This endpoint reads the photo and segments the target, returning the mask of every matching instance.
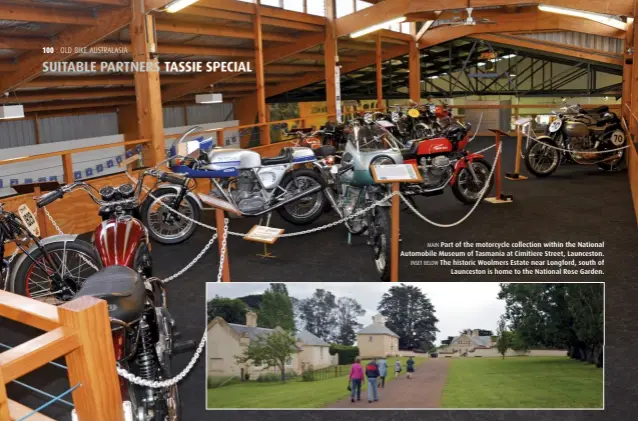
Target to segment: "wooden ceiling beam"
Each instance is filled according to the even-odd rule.
[[[135,90],[128,88],[119,88],[117,89],[104,89],[88,91],[79,91],[75,89],[43,93],[37,92],[18,92],[8,98],[0,98],[0,104],[5,104],[17,102],[21,103],[38,102],[61,100],[69,100],[86,99],[107,98],[118,97],[135,96]]]
[[[72,102],[74,101],[45,104],[24,105],[24,109],[25,113],[30,113],[34,112],[76,109],[107,107],[118,106],[130,104],[135,104],[135,98],[129,99],[122,99],[107,101],[82,101]]]
[[[5,5],[0,5],[0,16],[5,20],[63,24],[78,25],[94,25],[98,23],[97,19],[90,13],[77,10],[72,10],[50,7],[21,6],[13,4],[7,4]]]
[[[16,37],[0,36],[0,49],[25,50],[42,50],[43,47],[49,46],[53,45],[51,39],[45,38]]]
[[[20,57],[19,68],[13,72],[0,78],[0,93],[11,91],[41,74],[44,62],[64,61],[74,56],[74,53],[64,53],[60,52],[61,47],[75,46],[80,47],[87,47],[97,42],[131,22],[132,13],[130,8],[118,8],[103,12],[100,17],[99,24],[91,26],[73,27],[65,30],[52,40],[52,45],[56,51],[51,54],[44,54],[40,51],[34,51],[27,53]]]
[[[127,75],[123,76],[95,76],[83,77],[79,76],[71,77],[52,77],[38,78],[26,83],[23,87],[34,88],[54,88],[77,87],[119,86],[134,86],[134,79],[132,75]],[[183,83],[190,77],[186,76],[165,75],[160,77],[160,82],[167,85],[170,84]]]
[[[597,50],[538,40],[524,37],[507,35],[483,34],[472,36],[475,38],[491,42],[503,44],[533,50],[546,52],[581,59],[622,66],[624,57],[620,54],[606,54]]]
[[[73,0],[77,3],[92,4],[100,5],[123,6],[129,6],[131,0]],[[173,0],[164,0],[166,4]]]
[[[253,15],[255,14],[255,7],[259,7],[261,16],[281,19],[307,23],[322,26],[326,25],[324,17],[287,10],[281,8],[265,6],[264,5],[256,6],[250,3],[234,0],[200,0],[197,4],[198,7],[203,7],[234,12],[243,13]],[[154,1],[156,2],[162,0],[146,0],[147,4]]]
[[[287,58],[293,59],[304,60],[312,60],[322,62],[325,60],[323,53],[297,53]],[[357,57],[351,56],[340,55],[339,58],[340,62],[353,62],[357,61]]]
[[[253,39],[254,36],[251,30],[218,26],[203,24],[195,24],[191,23],[175,22],[168,20],[158,20],[155,24],[157,31],[185,33],[200,35],[207,35],[231,38],[249,39]],[[263,39],[269,41],[274,41],[290,43],[295,41],[294,37],[284,34],[263,32]]]

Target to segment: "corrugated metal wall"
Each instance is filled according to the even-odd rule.
[[[44,118],[40,118],[40,143],[47,143],[114,135],[119,134],[117,113],[107,113]],[[168,128],[233,120],[233,104],[220,104],[196,105],[186,107],[188,116],[185,122],[184,107],[179,106],[173,107],[167,107],[163,109],[164,127]],[[0,122],[0,149],[32,145],[36,144],[35,120],[9,120]]]
[[[36,141],[35,120],[9,120],[0,122],[0,149],[24,146],[35,145]]]
[[[543,41],[547,41],[565,44],[567,45],[593,49],[603,52],[623,54],[623,40],[619,39],[570,31],[557,31],[555,32],[542,32],[523,34],[523,36]]]
[[[81,115],[44,118],[40,118],[40,143],[47,143],[113,135],[119,134],[117,112],[108,113]]]

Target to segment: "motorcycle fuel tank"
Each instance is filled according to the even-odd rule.
[[[569,137],[585,137],[589,135],[589,129],[587,125],[581,122],[575,121],[566,121],[564,127],[564,133]]]
[[[293,153],[293,163],[298,164],[296,163],[312,162],[316,160],[316,157],[312,149],[305,147],[292,147]]]
[[[94,235],[95,246],[100,256],[103,266],[121,265],[133,268],[136,251],[141,243],[146,241],[146,229],[140,221],[130,216],[123,216],[103,221],[96,229]]]
[[[247,169],[259,167],[261,166],[261,156],[256,152],[248,150],[235,149],[225,150],[214,149],[208,153],[210,162],[205,168],[212,170],[218,170],[226,168]]]
[[[452,152],[453,148],[452,142],[448,139],[444,137],[426,140],[425,140],[420,143],[417,150],[417,155],[427,155]]]

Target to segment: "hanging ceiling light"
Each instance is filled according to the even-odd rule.
[[[627,30],[627,25],[626,23],[607,15],[582,11],[573,9],[551,6],[541,4],[537,7],[542,11],[561,14],[571,16],[578,17],[594,21],[623,30]]]
[[[207,94],[202,94],[196,95],[196,103],[200,104],[204,104],[219,103],[223,102],[223,97],[221,93],[211,93]]]
[[[355,38],[363,36],[375,31],[382,29],[387,26],[404,22],[407,18],[403,16],[403,17],[396,18],[388,21],[377,24],[356,32],[351,33],[350,36],[351,38]]]
[[[24,107],[21,105],[4,105],[0,107],[0,120],[9,119],[25,118],[24,111]]]
[[[169,13],[174,13],[179,11],[195,3],[200,0],[175,0],[166,6],[163,10]]]

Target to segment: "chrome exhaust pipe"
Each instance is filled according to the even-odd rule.
[[[324,186],[318,185],[304,192],[283,201],[278,203],[273,206],[263,210],[256,213],[250,213],[242,212],[243,216],[251,217],[254,216],[259,216],[267,213],[282,206],[295,201],[299,199],[309,195],[320,191],[324,189]]]

